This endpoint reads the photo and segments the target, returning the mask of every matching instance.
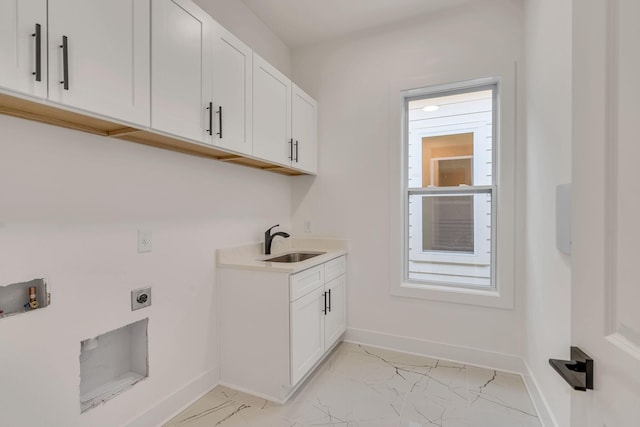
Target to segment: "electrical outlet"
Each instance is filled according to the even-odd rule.
[[[134,311],[151,305],[151,286],[146,288],[142,288],[136,289],[131,291],[131,310]]]
[[[304,232],[307,233],[311,233],[312,229],[311,220],[308,220],[308,219],[304,221]]]
[[[152,232],[149,230],[138,230],[137,249],[138,253],[144,253],[152,251]]]

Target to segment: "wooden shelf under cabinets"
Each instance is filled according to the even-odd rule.
[[[304,175],[303,172],[283,166],[270,163],[265,161],[230,153],[212,146],[203,145],[160,134],[144,129],[139,129],[46,104],[0,93],[0,114],[7,115],[98,135],[132,142],[183,153],[217,160],[291,176]]]

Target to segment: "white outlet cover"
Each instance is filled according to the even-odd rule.
[[[152,232],[149,230],[138,230],[137,249],[138,253],[144,253],[152,251]]]

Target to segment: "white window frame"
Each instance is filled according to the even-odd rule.
[[[515,192],[516,134],[516,84],[515,67],[510,70],[504,69],[500,76],[474,79],[461,79],[454,83],[441,83],[436,76],[404,82],[396,82],[392,87],[391,113],[393,122],[390,158],[391,184],[391,294],[395,296],[415,298],[508,309],[512,309],[514,304],[515,266]],[[491,288],[457,286],[439,283],[415,283],[407,280],[408,240],[407,165],[407,136],[405,103],[407,99],[447,92],[477,88],[490,85],[497,85],[495,105],[496,111],[494,123],[495,134],[493,142],[494,158],[494,184],[492,218],[494,229],[492,269],[492,284]]]

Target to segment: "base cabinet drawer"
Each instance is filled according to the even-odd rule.
[[[325,282],[325,269],[323,264],[290,276],[290,300],[293,301],[310,292],[319,287],[323,286]]]

